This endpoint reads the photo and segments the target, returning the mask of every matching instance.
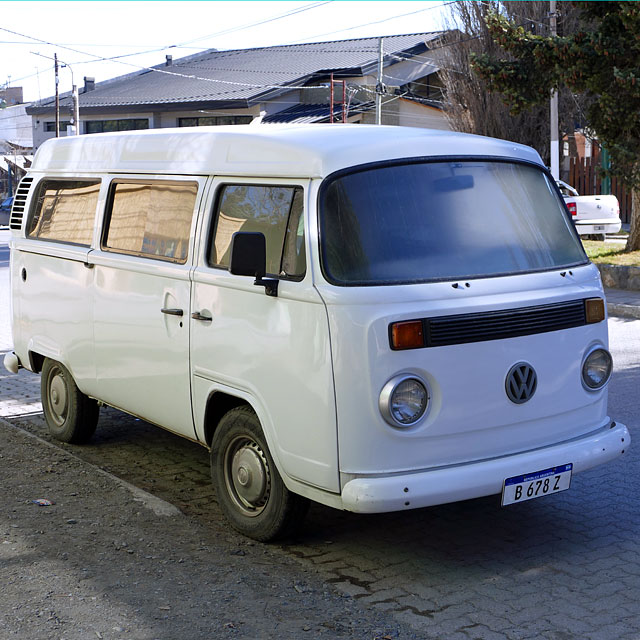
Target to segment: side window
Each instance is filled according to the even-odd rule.
[[[39,183],[38,190],[27,231],[28,237],[87,246],[91,245],[100,184],[100,180],[59,180],[45,179]]]
[[[231,239],[234,233],[240,231],[263,233],[266,240],[267,274],[300,279],[304,276],[306,268],[303,207],[303,188],[295,186],[253,185],[225,185],[221,190],[218,200],[216,216],[217,221],[213,239],[210,249],[209,265],[228,268]]]
[[[185,264],[187,258],[191,226],[198,189],[197,182],[136,182],[125,181],[114,183],[111,188],[107,217],[107,225],[103,237],[102,250],[143,256]]]

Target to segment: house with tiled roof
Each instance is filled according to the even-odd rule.
[[[442,110],[442,89],[438,76],[439,54],[446,31],[382,37],[383,59],[383,82],[378,84],[379,38],[365,38],[308,44],[288,45],[223,51],[211,50],[175,60],[167,56],[163,64],[102,82],[86,77],[79,95],[80,133],[87,134],[106,131],[227,124],[301,122],[374,122],[376,90],[382,92],[382,123],[387,124],[448,129]],[[55,101],[53,97],[32,104],[27,110],[32,119],[34,147],[55,134]],[[64,94],[60,100],[60,131],[64,136],[73,114],[71,94]]]

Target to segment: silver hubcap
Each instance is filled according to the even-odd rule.
[[[225,482],[230,496],[245,515],[252,516],[259,515],[263,510],[268,500],[271,488],[271,480],[267,458],[258,443],[245,437],[239,437],[234,440],[227,449],[225,456]]]
[[[64,378],[62,374],[59,370],[55,370],[50,374],[49,393],[49,405],[51,412],[51,416],[60,427],[65,422],[67,414],[68,396],[67,386]]]

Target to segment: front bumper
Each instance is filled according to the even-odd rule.
[[[619,457],[630,446],[630,436],[625,424],[611,423],[596,431],[581,437],[545,448],[475,463],[469,463],[408,474],[370,477],[358,477],[346,483],[342,492],[342,505],[345,510],[361,513],[380,513],[425,507],[476,498],[501,493],[504,479],[573,462],[573,472],[577,473]]]

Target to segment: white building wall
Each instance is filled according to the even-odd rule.
[[[447,121],[443,112],[439,109],[400,98],[398,101],[399,126],[416,127],[445,130],[452,130]]]
[[[26,112],[26,108],[29,104],[21,104],[1,109],[0,110],[0,143],[7,142],[24,148],[29,149],[33,146],[33,140],[31,126],[31,118]]]
[[[270,115],[305,102],[304,97],[309,93],[309,89],[302,89],[298,90],[294,90],[265,102],[260,103],[260,110],[265,112],[265,115]]]

